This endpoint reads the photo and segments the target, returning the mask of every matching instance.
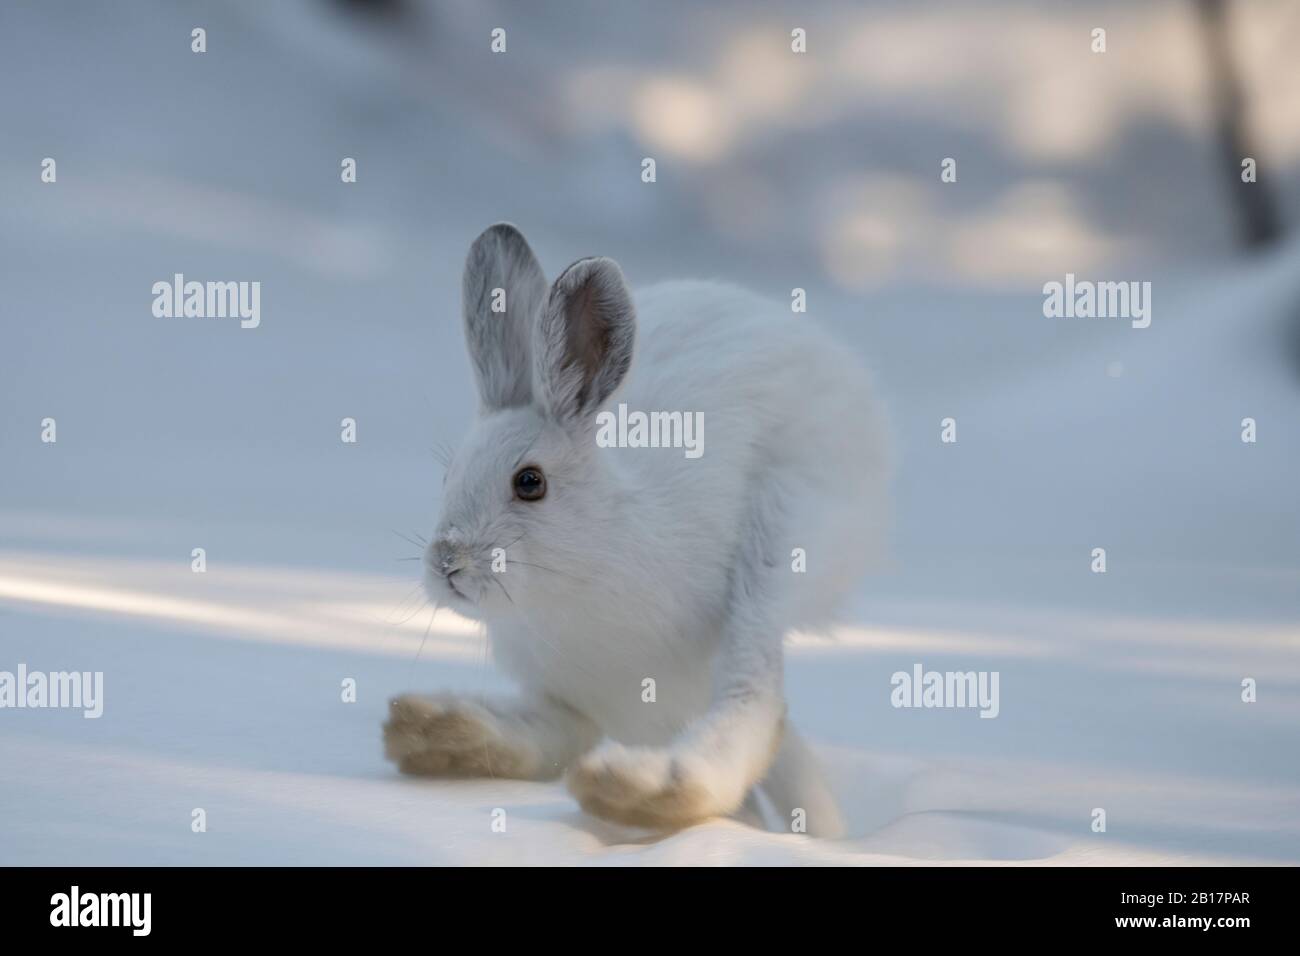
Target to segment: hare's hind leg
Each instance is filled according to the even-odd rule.
[[[481,701],[450,695],[408,695],[391,700],[389,720],[384,727],[385,754],[404,773],[439,776],[490,776],[521,779],[553,779],[600,738],[596,725],[577,711],[552,698],[502,702]]]
[[[787,722],[781,745],[776,758],[759,787],[770,803],[776,815],[775,825],[786,832],[805,832],[812,836],[826,838],[841,837],[844,833],[844,826],[838,805],[828,785],[824,773],[815,756],[792,726]],[[796,826],[800,821],[804,827],[802,831]]]

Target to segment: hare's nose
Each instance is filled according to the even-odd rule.
[[[435,569],[445,577],[450,577],[467,566],[466,555],[457,542],[444,538],[433,541],[431,545],[431,563]]]

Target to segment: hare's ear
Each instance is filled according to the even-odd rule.
[[[635,335],[635,314],[628,289],[618,264],[607,258],[586,258],[573,263],[554,283],[534,335],[535,397],[551,417],[563,421],[579,418],[595,411],[621,384],[631,364]]]
[[[546,280],[536,257],[521,233],[511,224],[499,223],[486,229],[473,243],[468,254],[463,279],[463,309],[467,347],[475,369],[481,404],[487,410],[530,404],[532,388],[531,342],[536,318],[546,300]]]

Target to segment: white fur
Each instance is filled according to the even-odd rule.
[[[727,285],[678,281],[645,289],[632,304],[617,266],[607,260],[581,260],[557,280],[546,303],[525,315],[465,315],[479,377],[492,376],[491,393],[517,394],[498,380],[522,364],[517,350],[494,369],[484,353],[506,337],[482,333],[486,322],[523,322],[531,327],[532,402],[484,408],[448,470],[442,515],[425,561],[427,585],[435,599],[485,623],[494,657],[533,703],[486,705],[465,701],[455,734],[444,734],[448,701],[421,717],[419,698],[399,699],[387,729],[390,755],[411,772],[479,772],[543,778],[566,768],[570,789],[586,810],[612,820],[667,829],[737,810],[757,783],[788,827],[794,808],[806,810],[809,833],[834,834],[840,826],[835,805],[808,753],[786,722],[782,683],[782,640],[787,630],[823,626],[883,543],[886,444],[863,370],[805,316]],[[594,413],[623,402],[632,410],[703,412],[704,454],[689,460],[680,448],[598,448]],[[489,229],[493,248],[524,263],[496,269],[498,275],[531,274],[532,253],[513,226]],[[467,726],[498,750],[495,772],[483,761],[454,768],[437,753],[463,750]],[[541,501],[515,500],[511,478],[523,463],[542,469],[549,489]],[[491,572],[491,552],[506,548],[507,571]],[[631,370],[619,384],[619,349],[631,350]],[[807,573],[791,570],[794,547],[807,552]],[[655,680],[656,702],[641,699],[645,678]],[[480,268],[485,242],[481,236],[468,268]],[[441,562],[459,568],[453,593]],[[589,384],[582,406],[574,374]],[[586,356],[566,365],[565,347]]]

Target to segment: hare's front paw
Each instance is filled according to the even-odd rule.
[[[596,816],[621,823],[654,829],[678,829],[710,817],[732,813],[742,800],[743,790],[734,801],[725,795],[709,778],[709,767],[702,762],[663,748],[629,747],[609,741],[583,757],[567,773],[568,788],[586,811]]]
[[[515,778],[530,778],[535,772],[536,755],[503,736],[499,720],[489,709],[471,700],[443,695],[432,696],[408,694],[391,700],[389,719],[384,726],[385,754],[403,773],[440,776],[497,776]]]

